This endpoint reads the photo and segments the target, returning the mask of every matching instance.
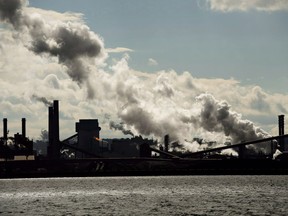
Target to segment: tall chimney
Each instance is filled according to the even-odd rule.
[[[279,115],[278,118],[278,122],[279,132],[279,136],[286,134],[284,132],[284,115]]]
[[[8,136],[7,122],[7,118],[4,118],[3,121],[3,136],[4,140],[7,140]]]
[[[59,139],[59,102],[58,100],[54,100],[53,103],[53,119],[54,125],[53,123],[54,127],[54,140],[57,144],[55,145],[58,145]]]
[[[26,138],[26,119],[24,118],[22,118],[22,137],[25,138]]]
[[[48,133],[49,145],[52,145],[53,135],[53,107],[49,107],[48,110]]]
[[[284,135],[284,115],[279,115],[278,118],[279,136]],[[279,140],[280,150],[283,151],[285,150],[284,138],[280,138]]]
[[[169,144],[169,135],[168,134],[164,136],[164,151],[167,152],[168,152]]]
[[[59,159],[60,155],[59,133],[59,104],[58,100],[54,100],[53,102],[53,106],[51,107],[49,107],[49,118],[48,122],[49,134],[49,140],[48,153],[48,157],[51,159]]]

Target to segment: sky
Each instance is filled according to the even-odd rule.
[[[6,6],[8,1],[0,0],[0,75],[1,94],[0,99],[1,118],[8,118],[8,126],[12,134],[21,131],[21,117],[27,117],[27,135],[36,139],[39,135],[42,129],[47,129],[47,107],[44,101],[60,100],[60,132],[63,139],[75,133],[75,122],[82,118],[97,118],[101,127],[101,137],[123,137],[123,133],[159,138],[169,132],[173,139],[185,142],[196,136],[202,136],[224,142],[229,138],[234,142],[246,139],[254,139],[278,134],[277,115],[287,114],[288,96],[287,84],[288,78],[288,0],[189,0],[185,1],[165,0],[149,0],[145,1],[125,0],[116,1],[106,0],[67,0],[31,1],[11,0],[17,6],[15,10],[8,10]]]
[[[107,48],[123,47],[133,50],[133,53],[129,53],[131,59],[128,63],[135,69],[150,72],[154,72],[162,69],[166,70],[173,69],[180,73],[184,71],[189,71],[196,77],[235,79],[239,80],[245,84],[259,85],[272,92],[280,92],[287,93],[286,85],[287,81],[288,55],[288,26],[287,1],[279,1],[271,0],[261,2],[268,2],[266,10],[257,9],[257,1],[215,1],[215,9],[210,9],[207,4],[211,1],[200,0],[180,1],[171,0],[163,1],[133,1],[129,0],[113,1],[103,1],[87,0],[83,2],[74,0],[60,2],[55,0],[41,1],[30,1],[30,5],[35,7],[62,12],[69,11],[82,13],[87,24],[96,33],[103,37]],[[279,10],[269,8],[269,2],[282,2],[283,6],[279,3]],[[232,4],[230,10],[227,2],[238,2],[239,7],[234,9]],[[252,3],[250,7],[240,9],[241,4],[255,2],[254,8]],[[221,5],[227,3],[227,9],[221,9]]]

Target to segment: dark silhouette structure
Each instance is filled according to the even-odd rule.
[[[101,127],[99,127],[98,120],[96,119],[81,119],[76,124],[76,131],[78,134],[78,141],[77,146],[78,148],[91,153],[96,154],[100,152],[100,145],[99,147],[100,139],[100,133]],[[82,152],[77,151],[79,152],[76,152],[76,157],[79,158],[83,158],[92,157]]]
[[[278,118],[278,124],[279,132],[279,136],[283,136],[285,134],[284,131],[284,115],[279,115]],[[288,147],[287,150],[285,144],[285,140],[284,138],[280,138],[279,141],[279,145],[280,151],[283,151],[288,150]]]
[[[7,118],[3,118],[3,137],[0,138],[0,158],[7,160],[23,159],[23,158],[27,159],[31,159],[34,158],[33,145],[33,141],[29,140],[26,136],[26,119],[22,117],[22,134],[17,133],[12,136],[7,136],[9,135],[8,126],[8,122]]]
[[[168,152],[169,148],[169,135],[168,134],[164,136],[164,151],[167,152]]]
[[[54,100],[53,105],[48,108],[49,113],[48,114],[48,126],[49,136],[48,134],[49,142],[48,148],[47,150],[48,154],[48,158],[51,159],[56,160],[60,158],[60,149],[59,130],[59,102],[58,100]]]
[[[3,137],[4,141],[7,140],[8,136],[7,122],[7,118],[4,118],[3,121]]]
[[[26,137],[26,119],[22,117],[22,134],[16,133],[13,138],[8,136],[8,122],[6,118],[3,119],[3,137],[0,138],[0,178],[27,177],[68,176],[129,175],[178,175],[183,174],[187,175],[202,174],[288,174],[288,155],[286,154],[288,134],[284,134],[284,115],[279,115],[279,136],[270,137],[259,140],[254,140],[231,145],[226,145],[221,147],[208,149],[202,151],[186,153],[176,152],[169,152],[169,135],[164,136],[164,143],[158,148],[155,142],[141,137],[134,137],[130,139],[108,140],[104,140],[100,139],[100,127],[97,119],[81,119],[76,124],[76,134],[62,141],[59,140],[59,101],[55,100],[52,105],[48,109],[48,153],[46,158],[34,158],[33,146],[33,142]],[[255,155],[253,158],[247,157],[248,145],[260,145],[264,143],[271,146],[271,155]],[[238,149],[239,157],[229,157],[219,154],[221,151],[229,148]],[[279,143],[279,148],[282,152],[279,156],[275,157],[272,155],[275,151],[276,143]]]

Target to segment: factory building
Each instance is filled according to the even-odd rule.
[[[154,140],[144,139],[140,136],[123,139],[100,139],[100,135],[101,127],[99,127],[98,119],[80,119],[75,125],[76,134],[62,141],[59,140],[59,103],[56,99],[47,111],[49,111],[48,120],[48,137],[49,143],[47,149],[47,159],[57,160],[61,158],[95,158],[99,157],[110,158],[123,158],[146,157],[152,156],[151,152],[162,154],[161,157],[171,157],[168,152],[169,148],[169,137],[167,134],[164,138],[164,145],[160,145],[160,149],[156,149],[157,144]],[[0,157],[7,157],[12,159],[16,156],[16,158],[23,158],[22,156],[33,155],[33,142],[26,137],[26,119],[22,118],[22,134],[17,133],[12,137],[8,137],[8,132],[7,119],[3,118],[3,136],[0,140]],[[274,140],[266,142],[268,146],[271,145],[271,156],[276,148],[283,152],[288,152],[288,140],[284,130],[284,115],[278,115],[279,138],[277,144],[275,144]],[[262,156],[245,147],[250,143],[238,144],[236,148],[239,154],[239,158],[261,158]],[[69,149],[69,157],[64,157],[62,153],[68,149]],[[212,150],[211,152],[217,152]]]
[[[33,141],[26,137],[26,119],[22,117],[22,134],[17,133],[12,136],[8,136],[9,134],[8,126],[8,122],[7,118],[3,118],[3,137],[0,138],[0,160],[34,160],[33,143]]]
[[[115,175],[178,174],[232,174],[241,174],[245,173],[252,174],[287,174],[288,150],[287,152],[288,142],[287,143],[288,134],[284,134],[284,115],[279,115],[279,136],[271,137],[234,144],[226,145],[214,148],[215,143],[206,143],[210,148],[195,152],[170,152],[173,147],[167,134],[164,138],[164,144],[158,145],[156,141],[145,139],[140,136],[133,137],[128,139],[100,139],[100,129],[98,119],[80,119],[75,126],[77,133],[66,139],[61,141],[59,139],[59,101],[54,101],[49,108],[48,127],[48,138],[47,157],[43,156],[34,158],[33,143],[26,136],[26,119],[22,118],[22,134],[17,133],[13,136],[8,136],[8,124],[7,118],[3,119],[3,137],[0,137],[0,177],[55,176],[76,176]],[[221,152],[229,148],[237,149],[239,154],[238,159],[221,155],[218,157]],[[254,145],[257,145],[257,149],[261,149],[265,144],[269,152],[270,156],[258,154],[254,151]],[[199,140],[199,144],[204,144],[203,140]],[[272,155],[274,150],[279,152]],[[249,145],[253,145],[251,149]]]
[[[105,139],[101,142],[103,142],[103,146],[102,151],[103,151],[102,155],[105,157],[112,157],[110,158],[121,157],[126,158],[133,157],[137,157],[141,156],[141,146],[143,145],[152,146],[157,144],[157,142],[150,139],[144,138],[141,136],[136,136],[131,138],[115,139]],[[151,157],[151,152],[150,155]]]
[[[101,153],[100,142],[100,133],[101,127],[99,127],[98,120],[96,119],[80,119],[76,124],[76,131],[78,134],[78,139],[77,148],[81,149],[88,152],[95,154],[99,154],[100,151]],[[89,156],[82,152],[76,152],[76,157],[79,158],[85,158],[89,157]]]

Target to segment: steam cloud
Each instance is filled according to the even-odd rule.
[[[32,41],[29,48],[36,53],[41,54],[46,53],[52,56],[58,56],[59,62],[67,67],[67,72],[73,81],[75,81],[80,85],[85,85],[88,90],[88,98],[94,98],[94,91],[89,81],[90,70],[89,69],[89,63],[95,63],[95,57],[104,57],[103,46],[104,46],[102,40],[94,32],[90,31],[89,27],[81,23],[73,23],[69,22],[65,23],[58,22],[50,23],[45,21],[42,17],[34,16],[24,12],[23,8],[26,4],[26,1],[22,0],[10,0],[12,1],[0,0],[0,16],[3,21],[12,24],[15,29],[22,32],[28,31]]]
[[[122,123],[118,124],[110,120],[110,129],[121,130],[124,134],[152,136],[161,140],[168,133],[171,141],[179,141],[179,143],[185,143],[187,139],[191,140],[195,135],[210,136],[223,142],[228,136],[233,143],[264,138],[270,136],[266,132],[257,127],[250,121],[242,119],[241,115],[233,111],[227,102],[217,100],[210,94],[204,93],[203,87],[193,81],[191,74],[185,73],[180,75],[174,72],[159,72],[154,75],[148,75],[144,73],[136,73],[129,69],[127,62],[129,57],[124,55],[124,58],[111,68],[112,72],[98,71],[95,67],[95,59],[105,57],[104,45],[102,40],[83,23],[61,22],[48,22],[40,16],[31,15],[25,12],[26,0],[0,0],[0,14],[1,20],[12,25],[16,31],[27,33],[31,38],[28,48],[36,54],[56,56],[61,64],[67,67],[67,72],[71,79],[81,86],[85,86],[88,90],[88,98],[101,100],[105,107],[112,104],[111,114],[115,112]],[[46,98],[33,95],[34,98],[48,105],[50,104]],[[97,82],[97,89],[92,88]],[[174,86],[173,81],[179,85]],[[188,145],[193,145],[191,141]]]
[[[241,115],[235,112],[231,111],[228,103],[224,101],[218,101],[211,95],[207,94],[203,94],[197,97],[197,99],[202,105],[202,109],[200,115],[191,121],[208,131],[219,132],[223,131],[226,136],[230,136],[234,142],[237,142],[253,140],[265,138],[269,136],[269,134],[257,127],[250,121],[241,119]]]
[[[130,135],[134,136],[134,134],[129,130],[125,129],[125,127],[123,123],[120,123],[118,124],[113,121],[110,121],[109,125],[111,130],[112,129],[123,131],[121,132],[125,135]]]
[[[218,101],[210,94],[200,94],[196,99],[197,103],[193,104],[194,107],[199,107],[198,111],[192,110],[182,110],[178,108],[173,109],[174,115],[172,114],[165,118],[158,118],[159,113],[157,111],[154,113],[148,112],[144,109],[134,104],[128,107],[119,114],[120,118],[128,125],[133,127],[138,133],[145,135],[149,135],[153,134],[157,137],[162,137],[167,133],[169,134],[172,140],[179,140],[183,142],[185,137],[189,137],[189,134],[185,134],[185,132],[189,133],[200,129],[210,132],[215,135],[224,133],[225,136],[230,138],[233,143],[238,143],[244,141],[254,140],[269,137],[270,135],[260,128],[255,126],[251,121],[242,119],[241,115],[231,110],[229,104],[225,101]]]

